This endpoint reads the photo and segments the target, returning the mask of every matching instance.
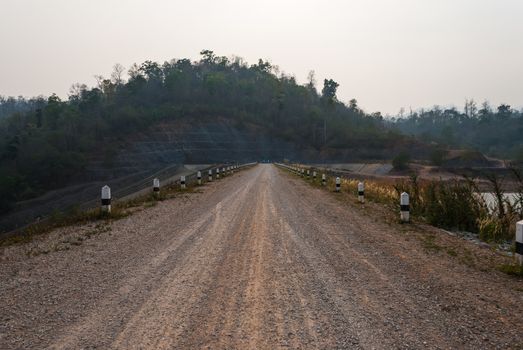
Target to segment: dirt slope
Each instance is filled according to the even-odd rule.
[[[377,218],[373,223],[349,207],[342,207],[332,194],[310,187],[269,165],[259,166],[205,187],[202,192],[164,202],[106,227],[85,226],[57,231],[41,241],[21,246],[2,248],[0,255],[0,349],[41,348],[74,349],[82,348],[157,349],[210,348],[214,349],[341,348],[389,349],[395,348],[517,348],[523,344],[523,283],[498,273],[483,272],[423,250],[418,242],[406,239]],[[63,241],[77,242],[64,251]]]

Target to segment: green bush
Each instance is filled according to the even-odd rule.
[[[410,158],[409,154],[405,152],[400,152],[397,156],[393,158],[392,163],[394,169],[399,170],[403,170],[408,169],[409,161],[410,163]]]

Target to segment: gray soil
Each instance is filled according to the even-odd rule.
[[[470,267],[444,255],[427,252],[417,240],[408,239],[383,220],[362,214],[351,205],[342,205],[332,193],[311,187],[271,165],[260,165],[220,181],[207,185],[198,193],[182,195],[109,224],[93,224],[57,230],[31,243],[0,248],[0,349],[77,349],[81,348],[148,349],[264,349],[287,348],[327,349],[456,348],[520,348],[523,344],[523,282],[500,273]]]

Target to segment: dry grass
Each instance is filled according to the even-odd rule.
[[[388,179],[380,180],[365,180],[365,200],[381,207],[382,216],[388,223],[395,224],[399,222],[399,198],[402,191],[410,194],[412,225],[397,225],[398,232],[406,233],[419,224],[427,223],[435,227],[453,230],[466,231],[476,233],[481,240],[488,242],[510,241],[514,239],[515,222],[521,217],[521,213],[509,203],[503,202],[498,204],[493,208],[489,208],[482,197],[478,195],[479,191],[473,182],[468,179],[461,181],[419,181],[414,177],[407,181],[394,182]],[[523,276],[521,267],[514,263],[505,263],[511,259],[505,256],[491,261],[487,257],[478,258],[477,253],[472,253],[469,249],[442,242],[435,234],[427,231],[416,235],[425,250],[432,253],[444,253],[466,265],[480,268],[495,268],[506,273],[517,276]],[[357,185],[362,180],[342,178],[340,200],[350,203],[356,208],[364,208],[357,201]],[[329,175],[327,179],[326,189],[335,193],[335,176]],[[503,198],[503,194],[497,193],[496,198]],[[321,186],[321,176],[320,181],[312,185]],[[501,186],[494,186],[498,192]]]

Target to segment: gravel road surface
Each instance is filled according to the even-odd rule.
[[[310,186],[274,166],[263,164],[203,187],[200,192],[179,196],[109,224],[91,224],[57,230],[32,243],[0,248],[0,349],[193,349],[198,348],[221,349],[380,349],[521,348],[523,344],[523,282],[498,272],[478,270],[443,255],[426,252],[417,240],[409,240],[380,218],[373,220],[335,199],[336,195]]]

